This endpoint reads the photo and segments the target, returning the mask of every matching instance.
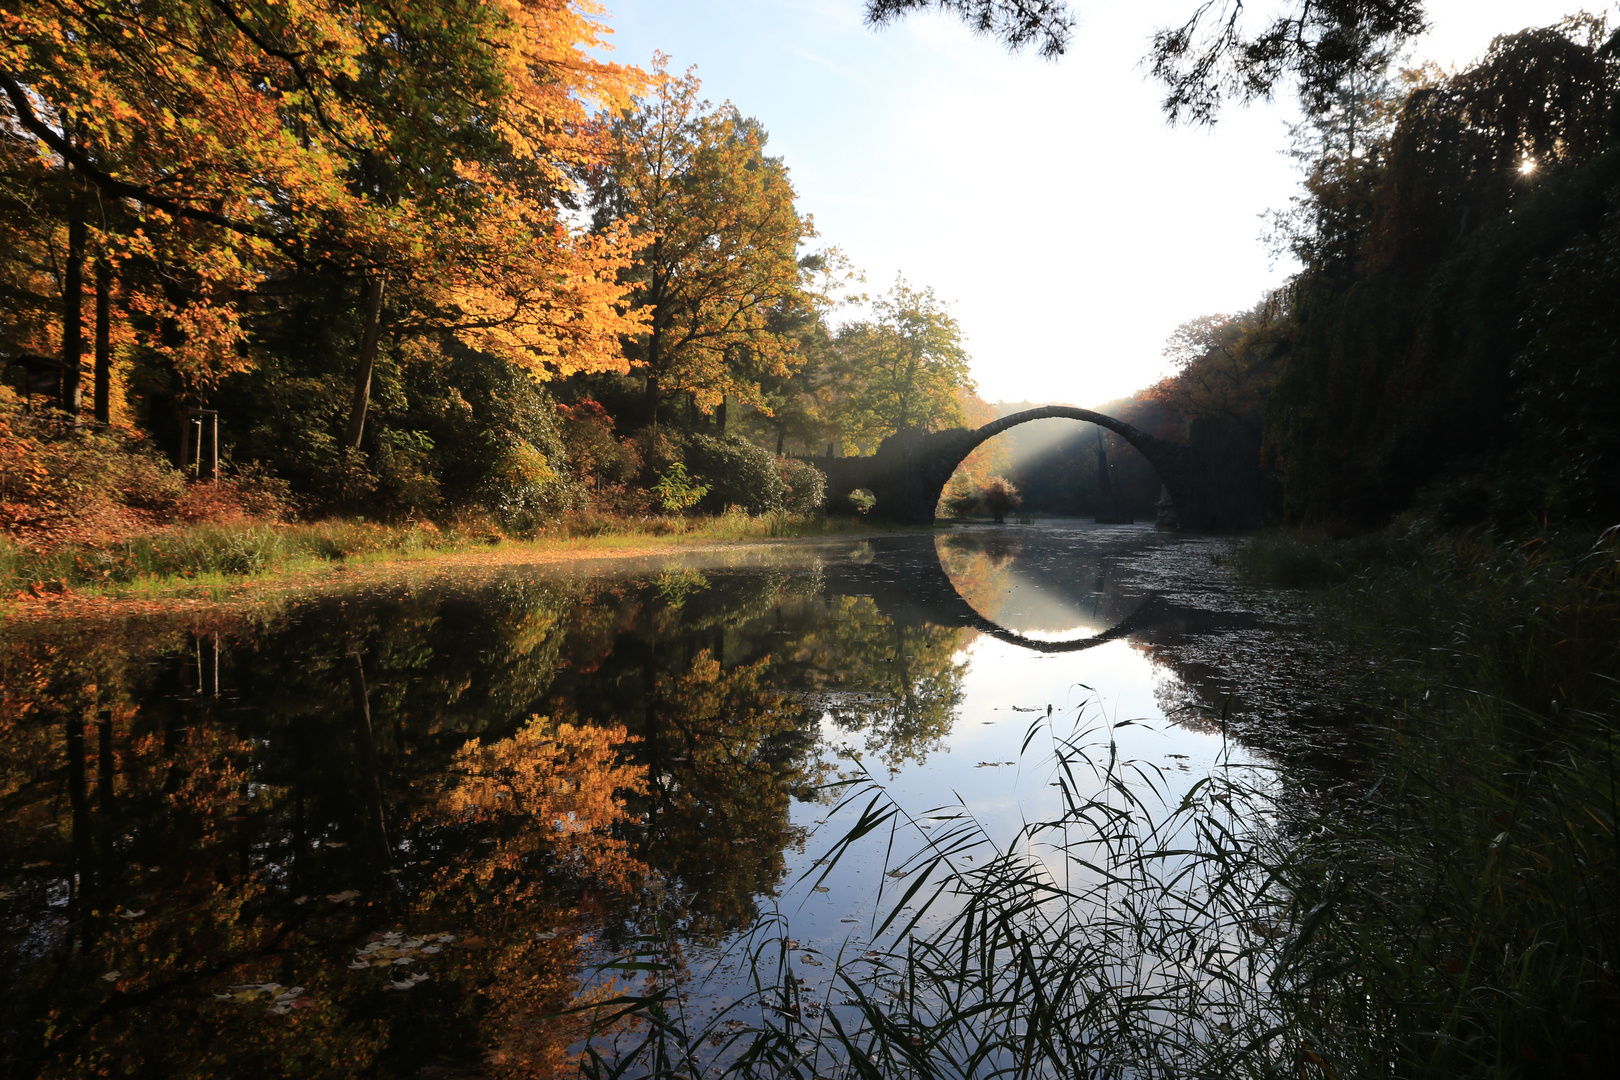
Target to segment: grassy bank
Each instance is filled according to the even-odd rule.
[[[730,542],[870,532],[876,527],[864,520],[778,512],[755,516],[733,513],[712,517],[659,517],[628,519],[594,516],[569,519],[552,529],[526,537],[509,537],[486,524],[440,528],[428,523],[387,524],[354,520],[290,523],[240,521],[173,527],[99,543],[25,544],[0,537],[0,595],[51,596],[69,591],[90,594],[150,593],[323,568],[336,564],[430,559],[438,555],[495,550],[573,551],[585,552],[710,542]]]

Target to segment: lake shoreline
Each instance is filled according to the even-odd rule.
[[[695,555],[754,549],[820,540],[860,540],[902,532],[927,530],[875,527],[866,522],[851,522],[849,531],[840,531],[841,522],[808,522],[802,530],[784,535],[727,536],[714,526],[721,518],[688,532],[670,533],[632,532],[522,540],[466,538],[440,548],[395,546],[332,558],[306,554],[256,572],[235,574],[217,572],[144,578],[125,585],[78,587],[61,580],[27,582],[0,599],[0,625],[41,621],[130,618],[175,613],[239,611],[261,607],[301,594],[335,592],[397,580],[404,572],[437,575],[450,572],[548,565],[569,562],[611,562],[676,554]]]

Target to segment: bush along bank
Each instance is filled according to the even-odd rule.
[[[195,484],[164,458],[138,429],[117,425],[67,425],[58,414],[25,412],[15,397],[0,387],[0,595],[56,595],[72,590],[179,584],[265,574],[353,559],[409,558],[484,547],[511,541],[576,547],[625,541],[734,541],[846,532],[869,525],[821,513],[826,478],[810,464],[772,455],[742,439],[695,437],[685,454],[704,470],[683,486],[692,497],[658,500],[648,492],[633,506],[593,499],[558,500],[541,514],[532,498],[463,506],[437,519],[368,520],[336,505],[312,505],[292,494],[289,485],[259,470],[223,463],[218,480]],[[679,456],[668,475],[687,476]]]

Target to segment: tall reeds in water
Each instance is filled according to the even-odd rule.
[[[591,1050],[584,1070],[589,1076],[1044,1077],[1262,1073],[1294,1049],[1268,989],[1271,973],[1306,923],[1275,875],[1277,829],[1273,781],[1261,770],[1226,759],[1182,794],[1173,797],[1158,766],[1121,757],[1113,728],[1081,727],[1061,735],[1041,722],[1024,739],[1025,766],[1046,765],[1058,797],[1054,812],[1000,838],[959,804],[912,813],[867,773],[843,782],[841,803],[829,818],[847,826],[812,871],[818,883],[863,844],[886,844],[885,880],[894,882],[866,941],[846,955],[824,958],[832,974],[814,982],[804,976],[813,950],[791,949],[785,924],[772,923],[748,942],[755,990],[695,1028],[671,1018],[683,1015],[672,991],[618,1000],[642,1019],[637,1040]]]
[[[1319,788],[1222,759],[1184,795],[1172,797],[1156,767],[1120,759],[1111,729],[1031,730],[1022,750],[1026,769],[1044,757],[1062,799],[1057,811],[1000,841],[959,806],[912,815],[867,774],[845,782],[839,813],[848,825],[814,872],[824,876],[859,845],[887,835],[893,893],[859,954],[829,958],[831,977],[813,981],[780,920],[766,921],[746,944],[754,991],[716,1013],[689,1012],[672,986],[595,1006],[602,1019],[635,1017],[634,1035],[588,1047],[582,1070],[591,1077],[1291,1077],[1613,1076],[1620,1067],[1620,989],[1614,968],[1620,944],[1620,839],[1616,833],[1615,725],[1620,653],[1620,544],[1611,532],[1588,550],[1418,534],[1285,560],[1287,567],[1332,566],[1324,618],[1367,656],[1385,659],[1367,690],[1367,760],[1351,783]],[[642,961],[657,969],[670,954],[652,940]]]

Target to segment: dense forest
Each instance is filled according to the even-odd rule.
[[[5,525],[16,534],[85,536],[157,522],[198,501],[178,488],[179,475],[220,474],[211,502],[291,513],[482,520],[525,533],[565,515],[818,509],[822,479],[791,454],[866,452],[901,426],[947,427],[988,409],[974,395],[959,326],[933,291],[898,280],[857,318],[829,319],[842,300],[867,301],[837,250],[816,247],[817,235],[761,122],[704,99],[697,76],[600,62],[601,13],[592,3],[438,3],[375,11],[316,0],[288,5],[25,6],[8,15],[0,173],[0,358],[5,364],[0,420]]]
[[[135,6],[24,5],[8,14],[0,169],[0,461],[0,518],[12,536],[87,539],[218,511],[484,522],[524,534],[571,517],[820,509],[829,494],[808,456],[870,452],[894,431],[982,423],[1000,413],[976,396],[960,326],[933,290],[899,279],[875,298],[798,204],[787,162],[769,153],[765,123],[705,99],[696,74],[602,62],[602,12],[587,2],[455,3],[361,10],[324,0],[240,5],[171,1]],[[1308,69],[1293,151],[1307,174],[1300,196],[1272,222],[1272,240],[1304,269],[1248,312],[1191,320],[1166,345],[1172,375],[1106,411],[1211,455],[1254,503],[1254,518],[1367,526],[1418,503],[1457,521],[1602,516],[1620,502],[1619,416],[1620,41],[1600,19],[1582,16],[1499,39],[1465,71],[1399,70],[1369,35],[1353,63]],[[1076,428],[1057,438],[1015,433],[980,449],[948,491],[943,510],[974,513],[997,474],[1023,489],[1025,510],[1150,517],[1160,496],[1153,471],[1116,436]],[[1204,118],[1229,86],[1160,41],[1154,57],[1171,117]],[[1066,28],[985,23],[1014,44]],[[188,493],[181,477],[218,474],[207,500]],[[880,20],[919,5],[874,6]]]

